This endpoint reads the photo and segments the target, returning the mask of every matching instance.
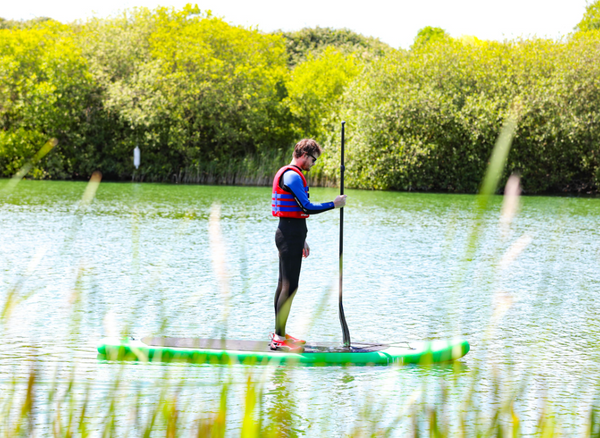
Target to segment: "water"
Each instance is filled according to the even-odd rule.
[[[93,405],[101,411],[103,391],[108,391],[119,372],[123,377],[122,422],[130,421],[134,390],[142,392],[142,411],[156,402],[162,381],[181,386],[179,401],[190,418],[216,411],[222,383],[231,382],[234,394],[243,393],[248,375],[265,380],[267,410],[273,415],[293,404],[296,428],[303,434],[339,436],[357,427],[392,424],[408,397],[426,383],[447,382],[451,397],[459,398],[468,384],[466,376],[476,369],[482,370],[476,392],[487,395],[497,374],[508,387],[526,379],[529,396],[516,399],[526,422],[534,419],[543,401],[551,401],[558,416],[562,413],[575,423],[586,414],[580,407],[593,395],[599,368],[600,198],[523,197],[515,220],[502,226],[500,219],[502,197],[493,197],[490,208],[481,216],[475,239],[470,240],[478,215],[475,196],[355,191],[349,190],[345,213],[344,306],[353,341],[414,340],[465,337],[472,345],[472,351],[456,366],[386,368],[382,367],[276,369],[173,364],[110,363],[97,359],[94,346],[103,336],[117,334],[266,339],[273,328],[273,298],[279,265],[273,237],[278,221],[270,216],[270,188],[101,183],[90,206],[80,202],[87,183],[22,181],[9,195],[4,194],[0,210],[0,286],[2,306],[10,294],[18,299],[3,327],[0,355],[0,383],[7,389],[14,377],[24,378],[33,362],[38,367],[42,384],[68,380],[73,373],[79,389],[90,386],[96,393]],[[304,261],[298,290],[287,331],[310,341],[341,341],[337,309],[338,241],[339,214],[337,210],[310,217],[308,225],[311,256]],[[336,190],[313,188],[310,195],[318,202],[334,199]],[[364,408],[371,405],[377,414],[360,422]],[[243,409],[244,399],[231,397],[230,407]],[[232,429],[242,421],[234,415],[229,421]]]

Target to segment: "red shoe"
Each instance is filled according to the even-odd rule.
[[[306,344],[306,341],[304,340],[298,339],[288,334],[286,334],[285,337],[286,340],[291,342],[292,343],[300,345],[302,345]]]
[[[283,340],[277,336],[277,337],[272,333],[272,339],[270,345],[270,350],[277,350],[294,353],[302,353],[305,349],[300,345],[298,345],[286,339]]]

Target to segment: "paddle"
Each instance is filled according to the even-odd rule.
[[[351,342],[348,326],[344,315],[342,290],[343,268],[343,217],[344,210],[343,206],[340,210],[340,228],[339,251],[339,316],[343,334],[343,341],[344,347],[350,348]],[[340,178],[340,195],[344,195],[344,174],[345,170],[344,163],[344,143],[345,121],[342,121],[341,130],[341,155]]]

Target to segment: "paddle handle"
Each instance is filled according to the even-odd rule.
[[[340,226],[339,249],[339,316],[342,329],[344,347],[350,348],[351,343],[351,339],[343,308],[343,234],[344,212],[344,208],[340,207]],[[341,155],[340,178],[340,195],[344,195],[344,174],[345,170],[344,161],[345,121],[341,121]]]

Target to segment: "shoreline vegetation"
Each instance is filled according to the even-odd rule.
[[[386,190],[477,193],[500,127],[509,116],[516,120],[516,133],[502,181],[515,172],[521,175],[523,193],[597,193],[600,187],[600,2],[589,3],[587,11],[573,33],[558,41],[534,37],[497,42],[468,37],[453,38],[440,28],[422,28],[410,49],[395,49],[378,40],[343,29],[316,28],[290,32],[261,33],[258,29],[235,26],[191,4],[183,8],[131,9],[118,16],[64,24],[44,17],[24,22],[0,20],[0,177],[11,177],[30,162],[27,178],[87,180],[96,170],[107,180],[217,184],[270,185],[273,172],[287,161],[298,138],[313,137],[326,148],[312,176],[313,185],[331,186],[337,184],[340,120],[347,121],[346,185],[351,188]],[[131,160],[134,146],[141,148],[142,166],[136,171]],[[58,141],[54,149],[39,159],[39,150],[51,139]]]

